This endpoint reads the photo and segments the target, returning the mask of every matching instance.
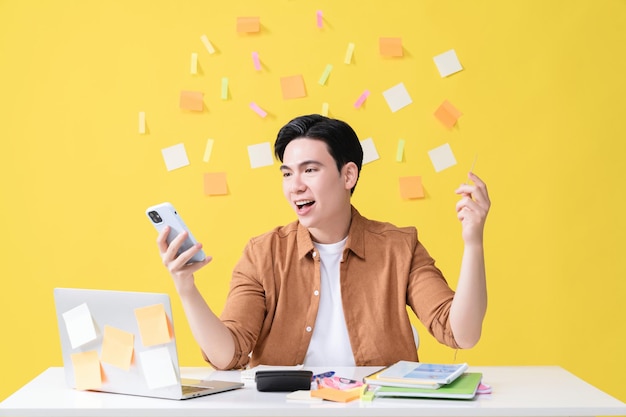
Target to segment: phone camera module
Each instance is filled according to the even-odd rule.
[[[150,211],[148,214],[151,219],[154,223],[161,223],[162,221],[162,219],[158,213],[159,212],[154,211]]]

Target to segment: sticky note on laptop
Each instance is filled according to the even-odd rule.
[[[97,336],[91,313],[86,303],[84,303],[62,314],[70,342],[73,350],[81,346],[96,339]]]
[[[154,305],[148,306],[135,309],[135,315],[139,329],[143,346],[147,347],[169,343],[171,339],[171,334],[169,322],[163,304],[156,304]]]

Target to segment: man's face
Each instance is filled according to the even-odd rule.
[[[283,191],[285,196],[297,215],[300,222],[309,229],[317,229],[321,231],[320,235],[328,235],[337,225],[338,219],[345,219],[346,207],[350,208],[350,191],[351,183],[347,182],[345,176],[337,170],[337,166],[335,161],[328,151],[327,146],[323,141],[306,138],[299,138],[290,142],[285,149],[281,171],[283,175]],[[310,230],[315,237],[315,230]]]

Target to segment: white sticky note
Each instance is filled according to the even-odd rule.
[[[204,33],[201,37],[201,40],[205,47],[209,53],[210,54],[214,54],[215,52],[215,50],[213,46],[206,35]]]
[[[463,69],[457,57],[455,50],[452,49],[448,51],[436,56],[433,58],[441,77],[445,77],[460,71]]]
[[[394,113],[412,103],[412,100],[410,96],[403,83],[400,83],[395,86],[390,88],[382,93],[390,109]]]
[[[197,74],[198,60],[198,54],[196,53],[192,53],[191,56],[190,72],[194,75]]]
[[[372,138],[368,138],[360,141],[363,151],[363,159],[362,164],[364,165],[379,159],[379,156]]]
[[[145,134],[146,130],[146,125],[145,112],[141,111],[140,113],[139,111],[138,128],[139,134]]]
[[[189,165],[189,161],[187,155],[184,144],[182,143],[166,148],[162,149],[162,153],[166,166],[167,170],[170,171]]]
[[[97,336],[92,317],[89,309],[86,303],[84,303],[62,314],[70,341],[72,349],[75,349],[83,345],[96,339]]]
[[[273,165],[274,162],[271,150],[270,142],[265,142],[260,144],[252,145],[248,146],[248,151],[251,168],[256,168]]]
[[[139,356],[145,380],[149,389],[155,389],[172,386],[177,384],[178,380],[169,351],[168,347],[161,347],[139,353]]]
[[[447,143],[440,146],[427,152],[430,158],[436,172],[439,172],[445,169],[457,164],[456,160],[451,149],[450,145]]]
[[[203,161],[208,163],[210,159],[214,142],[214,140],[212,139],[207,139],[207,141],[203,158]]]

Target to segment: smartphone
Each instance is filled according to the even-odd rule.
[[[149,207],[146,211],[147,216],[159,233],[165,226],[171,227],[167,239],[168,246],[180,233],[187,230],[188,236],[179,249],[177,256],[192,247],[197,242],[172,204],[168,202],[166,202]],[[189,262],[190,263],[203,261],[206,257],[204,252],[201,250],[193,256]]]

